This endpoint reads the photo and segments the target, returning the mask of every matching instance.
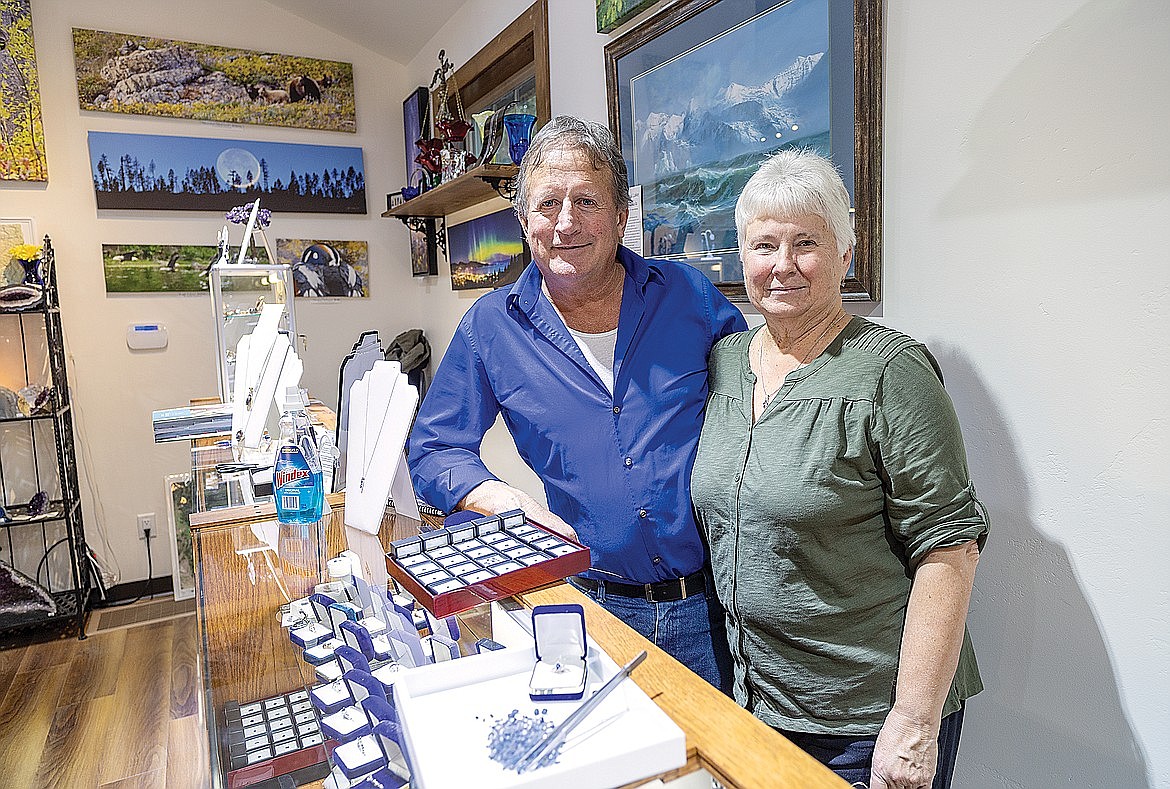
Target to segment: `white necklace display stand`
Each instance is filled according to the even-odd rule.
[[[252,333],[241,338],[236,350],[236,371],[233,394],[232,427],[233,445],[238,461],[270,465],[276,437],[270,430],[268,443],[264,442],[264,434],[274,407],[279,411],[283,404],[283,394],[289,386],[298,386],[304,366],[286,336],[277,329],[285,308],[283,304],[266,304]]]
[[[348,459],[345,474],[345,519],[348,546],[359,558],[368,582],[384,589],[388,579],[384,550],[378,537],[388,498],[393,499],[396,516],[410,518],[417,522],[421,519],[403,452],[408,433],[419,399],[417,389],[409,383],[398,362],[378,361],[348,391]]]
[[[380,361],[351,387],[348,408],[348,459],[345,478],[345,524],[373,535],[378,534],[388,498],[393,497],[396,513],[418,520],[420,516],[403,453],[408,433],[419,399],[417,389],[410,384],[397,362]]]
[[[339,381],[337,445],[340,455],[337,475],[344,484],[348,458],[349,408],[349,398],[353,385],[372,368],[377,361],[385,361],[385,355],[377,330],[362,332],[349,355],[343,359],[340,369]]]

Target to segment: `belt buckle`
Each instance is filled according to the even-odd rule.
[[[653,588],[656,584],[644,584],[644,595],[646,600],[651,603],[666,602],[655,600]],[[684,600],[688,597],[686,586],[686,578],[677,578],[677,583],[679,584],[680,596],[676,600]],[[658,582],[662,584],[667,584],[671,582]]]

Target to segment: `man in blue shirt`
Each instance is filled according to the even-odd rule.
[[[471,307],[459,325],[418,414],[410,442],[409,461],[417,493],[434,507],[494,513],[519,508],[540,524],[577,538],[591,549],[591,569],[571,581],[628,624],[722,690],[729,688],[730,670],[722,616],[710,582],[707,553],[692,516],[689,483],[707,392],[707,357],[712,345],[724,335],[747,328],[743,317],[699,271],[682,263],[646,260],[619,245],[628,215],[627,169],[611,134],[603,125],[562,116],[547,124],[534,138],[521,164],[514,206],[534,258],[513,287],[486,294]],[[497,479],[479,458],[480,441],[501,414],[523,459],[544,481],[548,510],[527,494]]]

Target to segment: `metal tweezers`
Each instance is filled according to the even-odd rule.
[[[647,656],[647,652],[643,650],[625,665],[586,701],[575,710],[558,726],[550,732],[519,759],[515,767],[518,773],[524,773],[538,766],[547,754],[551,752],[565,740],[571,731],[583,721],[622,680],[629,676],[632,672]]]

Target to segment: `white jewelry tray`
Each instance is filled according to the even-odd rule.
[[[394,694],[412,774],[412,787],[422,789],[458,786],[492,787],[603,788],[619,786],[681,767],[686,763],[685,734],[632,680],[623,681],[567,738],[556,764],[519,774],[489,759],[488,738],[493,724],[513,712],[530,717],[539,709],[547,722],[557,725],[616,673],[619,667],[590,640],[587,660],[589,681],[582,701],[534,701],[529,698],[529,681],[536,658],[534,650],[513,647],[410,670],[395,683]]]

